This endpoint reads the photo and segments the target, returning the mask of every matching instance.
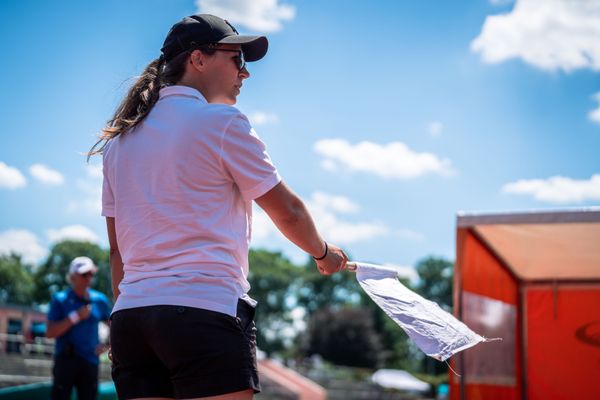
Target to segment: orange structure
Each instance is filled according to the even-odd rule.
[[[460,377],[450,373],[451,400],[525,400],[600,399],[600,207],[566,211],[499,214],[459,214],[457,221],[457,256],[454,278],[454,313],[473,330],[487,337],[502,337],[502,341],[482,344],[455,356],[451,362]]]
[[[261,377],[265,377],[285,388],[292,393],[299,400],[325,400],[327,396],[326,390],[315,382],[288,368],[280,364],[268,359],[263,359],[258,361],[258,369]]]

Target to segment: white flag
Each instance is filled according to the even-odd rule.
[[[463,323],[447,312],[442,309],[434,302],[426,299],[405,287],[397,278],[397,271],[393,268],[363,263],[355,263],[357,280],[363,289],[384,312],[405,331],[412,340],[425,354],[443,362],[456,353],[480,343],[486,339],[472,331]]]

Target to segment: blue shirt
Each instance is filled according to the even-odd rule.
[[[88,300],[81,298],[70,288],[67,290],[55,293],[52,297],[48,314],[48,321],[59,321],[65,319],[71,311],[76,311],[81,307],[88,304],[92,305],[90,316],[86,319],[79,322],[73,326],[64,334],[56,339],[55,355],[61,354],[67,345],[71,344],[75,353],[89,362],[95,364],[99,364],[99,359],[95,352],[98,344],[99,344],[98,325],[100,321],[106,321],[110,318],[111,307],[107,298],[104,294],[88,288],[90,298]]]

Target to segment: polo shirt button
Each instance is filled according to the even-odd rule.
[[[185,309],[184,307],[178,307],[177,309],[177,313],[181,314],[184,313]]]

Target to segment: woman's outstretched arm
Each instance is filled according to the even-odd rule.
[[[279,230],[292,242],[300,248],[315,258],[325,257],[316,261],[317,267],[322,274],[328,275],[339,271],[344,268],[347,258],[344,252],[336,246],[325,242],[319,233],[309,212],[303,201],[282,181],[265,194],[255,200],[271,219]]]

